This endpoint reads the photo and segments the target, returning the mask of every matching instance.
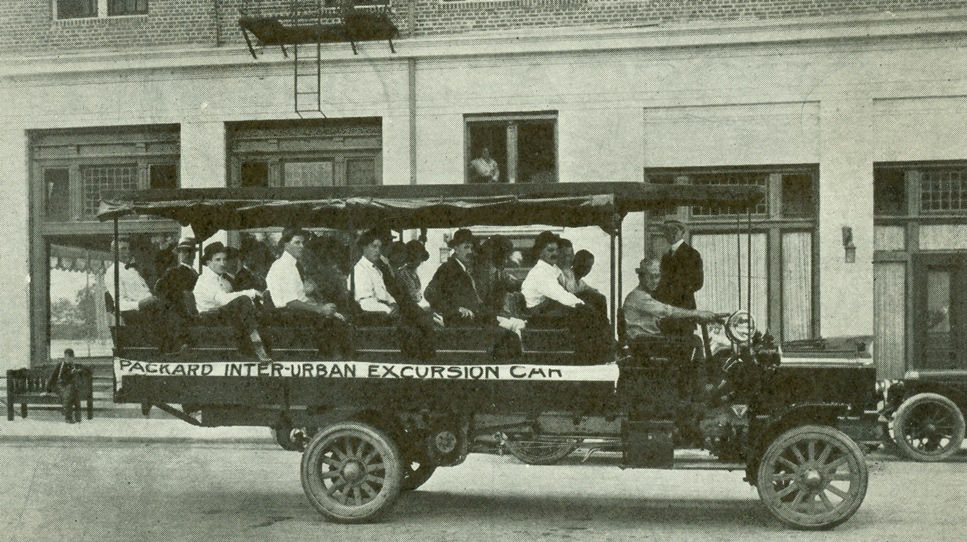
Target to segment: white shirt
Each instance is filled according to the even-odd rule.
[[[395,301],[386,289],[382,274],[374,264],[364,257],[354,266],[353,276],[355,283],[355,300],[359,303],[362,310],[368,312],[390,313],[392,309],[391,304],[395,304]]]
[[[305,287],[297,266],[297,260],[290,254],[284,251],[280,257],[273,263],[266,277],[266,284],[274,305],[278,308],[282,308],[292,301],[309,302],[306,294]]]
[[[579,298],[565,289],[560,282],[562,273],[560,269],[547,263],[542,260],[538,260],[534,267],[530,270],[521,287],[521,292],[524,296],[527,308],[532,308],[549,298],[569,307],[574,307],[583,303]]]
[[[199,277],[193,290],[197,311],[203,313],[221,308],[237,298],[247,296],[254,297],[254,291],[233,292],[231,284],[226,277],[218,275],[207,266]]]
[[[122,265],[119,270],[119,299],[117,305],[121,311],[139,310],[139,302],[153,295],[145,280],[135,268]],[[115,265],[113,264],[107,268],[104,281],[107,292],[114,298],[115,294],[114,277]]]
[[[673,253],[678,250],[679,247],[683,244],[684,244],[684,239],[681,239],[676,242],[670,246],[669,253]]]

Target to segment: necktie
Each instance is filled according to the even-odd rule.
[[[305,280],[305,274],[304,269],[301,263],[297,261],[296,264],[296,268],[301,280],[304,282]]]

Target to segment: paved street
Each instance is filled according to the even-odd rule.
[[[423,488],[402,498],[393,512],[379,525],[344,526],[326,523],[307,503],[298,478],[300,454],[280,451],[272,443],[216,442],[192,445],[169,443],[28,442],[0,441],[0,541],[63,540],[81,541],[180,540],[291,540],[300,539],[460,541],[493,540],[763,540],[866,540],[879,542],[948,537],[962,529],[967,492],[962,490],[967,457],[962,454],[952,462],[930,465],[899,461],[879,453],[870,456],[870,488],[864,505],[853,519],[829,534],[804,533],[783,529],[760,505],[755,490],[741,481],[741,474],[715,471],[620,471],[613,456],[596,456],[583,466],[575,455],[562,465],[543,467],[525,466],[508,457],[473,455],[460,467],[439,470]]]

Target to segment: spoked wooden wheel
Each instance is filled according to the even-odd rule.
[[[332,426],[316,435],[309,443],[303,456],[301,467],[302,485],[309,500],[318,511],[333,521],[347,523],[356,523],[374,520],[391,508],[400,492],[403,473],[399,452],[396,445],[380,430],[366,424],[355,422],[344,422]]]
[[[771,513],[781,522],[794,528],[806,530],[830,529],[844,522],[854,514],[864,499],[868,482],[868,472],[864,456],[855,442],[838,430],[822,426],[801,426],[783,433],[766,450],[758,469],[757,486],[760,497]]]
[[[933,462],[948,458],[959,450],[965,434],[965,422],[963,414],[954,402],[942,395],[930,393],[922,393],[909,398],[903,402],[895,414],[893,421],[894,438],[897,446],[903,455],[916,461]]]
[[[509,452],[519,460],[525,463],[535,465],[550,465],[558,462],[573,452],[581,441],[574,439],[559,439],[534,437],[529,439],[520,439],[508,438],[505,443]]]

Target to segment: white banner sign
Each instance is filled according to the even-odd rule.
[[[521,365],[452,365],[389,363],[345,361],[317,361],[313,362],[279,361],[264,365],[254,362],[215,362],[195,363],[140,361],[116,357],[114,362],[115,376],[119,382],[123,376],[133,375],[154,377],[171,376],[227,377],[283,377],[316,378],[447,380],[489,380],[493,381],[512,380],[603,382],[617,382],[619,370],[616,364],[585,366]]]

